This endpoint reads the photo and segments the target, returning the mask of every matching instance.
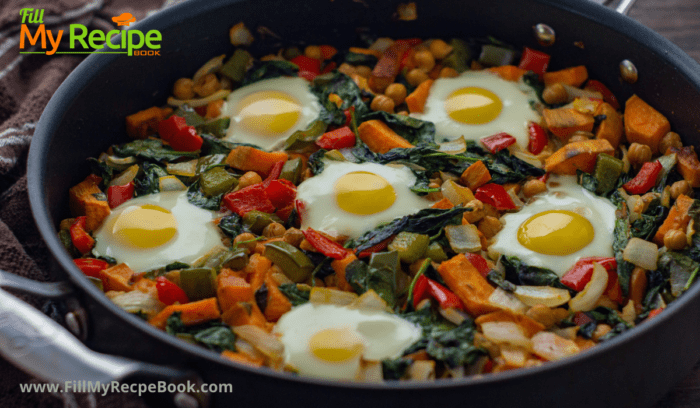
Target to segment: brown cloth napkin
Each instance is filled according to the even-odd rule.
[[[48,251],[39,235],[30,212],[27,192],[26,157],[35,127],[44,108],[55,91],[66,77],[81,61],[83,57],[64,55],[41,55],[19,54],[20,10],[24,8],[44,9],[44,21],[49,28],[74,22],[105,30],[114,29],[115,25],[110,18],[129,11],[138,21],[146,17],[147,12],[161,8],[164,0],[5,0],[0,3],[0,269],[40,281],[48,280]],[[0,358],[0,407],[101,408],[146,408],[145,402],[135,396],[127,394],[100,395],[64,393],[21,393],[19,383],[39,382]],[[37,307],[41,307],[45,301],[23,297]]]

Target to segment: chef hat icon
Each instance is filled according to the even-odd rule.
[[[135,17],[130,13],[126,12],[118,16],[114,17],[112,17],[112,21],[116,23],[117,23],[118,26],[129,26],[130,24],[131,23],[136,21]]]

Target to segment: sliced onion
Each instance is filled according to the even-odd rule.
[[[145,293],[138,290],[131,290],[133,291],[118,294],[110,299],[121,308],[130,313],[136,313],[140,312],[145,314],[150,317],[154,316],[164,309],[165,305],[159,301],[156,297],[148,293]]]
[[[571,298],[569,291],[565,289],[551,287],[549,286],[517,286],[514,295],[527,306],[534,306],[538,304],[542,304],[550,308],[559,306],[568,302]]]
[[[184,105],[188,105],[193,108],[196,107],[205,106],[209,103],[213,101],[226,98],[232,91],[226,89],[222,89],[204,98],[199,99],[195,99],[181,100],[170,96],[167,100],[167,104],[172,106],[179,107]]]
[[[198,159],[194,159],[192,160],[183,162],[175,163],[167,163],[166,170],[169,174],[174,175],[188,177],[194,177],[196,174]]]
[[[385,311],[390,313],[394,312],[387,304],[374,290],[370,289],[370,290],[366,292],[360,296],[347,306],[348,308],[355,309],[376,310],[381,311]]]
[[[565,339],[551,332],[542,331],[532,336],[532,352],[538,356],[547,360],[559,360],[578,353],[580,349],[574,341]]]
[[[449,225],[445,227],[444,231],[452,250],[457,253],[478,252],[481,250],[481,240],[478,234],[478,230],[476,226],[472,224],[468,224],[466,225]]]
[[[456,325],[460,325],[469,317],[465,313],[451,307],[446,309],[439,308],[439,313],[446,319]]]
[[[520,151],[516,151],[512,154],[521,160],[522,160],[535,167],[540,168],[544,168],[544,166],[541,160],[536,156],[526,152]]]
[[[104,158],[100,155],[100,159],[104,161],[108,166],[118,170],[122,171],[126,169],[130,166],[136,164],[136,158],[132,156],[125,157],[121,157],[109,155],[104,154]]]
[[[501,356],[509,365],[517,367],[523,367],[527,361],[528,353],[522,348],[509,345],[502,345],[500,348]]]
[[[455,181],[451,180],[447,180],[442,184],[441,189],[442,195],[446,198],[455,206],[462,204],[463,205],[475,199],[475,196],[469,188],[459,185]]]
[[[453,155],[463,153],[465,152],[467,148],[466,141],[463,135],[459,138],[451,141],[440,143],[439,146],[438,151],[445,153],[451,154]]]
[[[213,58],[206,62],[202,67],[197,70],[192,79],[194,83],[197,83],[201,78],[210,73],[212,73],[219,69],[223,65],[223,61],[226,55],[224,54]]]
[[[417,360],[409,367],[408,372],[408,376],[410,380],[423,381],[435,380],[435,361],[431,360]]]
[[[315,304],[332,304],[342,306],[348,305],[354,302],[358,298],[358,294],[324,287],[313,287],[310,292],[309,301]]]
[[[553,329],[552,332],[565,339],[572,340],[576,338],[579,328],[578,326],[572,326],[572,327]]]
[[[490,296],[488,300],[489,303],[501,309],[508,310],[519,314],[523,314],[528,310],[528,305],[527,305],[517,298],[514,294],[507,292],[499,287],[497,287]]]
[[[113,178],[109,184],[109,186],[118,186],[125,185],[132,181],[137,176],[140,167],[136,164],[131,166]]]
[[[583,289],[582,291],[569,301],[569,307],[572,312],[583,311],[591,311],[596,305],[596,303],[607,287],[608,279],[608,273],[606,269],[598,263],[594,263],[593,273],[590,280]]]
[[[656,244],[639,238],[633,237],[629,241],[623,252],[623,259],[637,266],[647,270],[656,270],[657,268],[658,248]]]
[[[494,343],[499,344],[505,343],[530,349],[531,345],[531,340],[525,336],[523,329],[517,323],[506,321],[499,321],[497,322],[486,322],[481,324],[481,331],[486,338]]]
[[[175,176],[170,174],[169,176],[165,176],[159,177],[159,187],[160,191],[182,191],[187,190],[187,186]]]
[[[284,346],[282,342],[274,335],[257,326],[251,325],[234,326],[232,329],[235,334],[252,345],[259,351],[269,358],[276,361],[281,361],[283,357]]]
[[[602,100],[603,98],[602,94],[597,91],[583,89],[579,88],[563,83],[562,84],[566,91],[568,96],[568,101],[572,101],[577,98],[589,98]]]

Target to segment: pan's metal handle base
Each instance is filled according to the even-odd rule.
[[[629,11],[633,5],[637,0],[620,0],[614,8],[616,12],[621,13],[619,14],[627,15]],[[612,0],[589,0],[605,6],[610,6],[616,1]]]
[[[146,383],[160,380],[176,384],[182,383],[191,384],[184,392],[200,389],[201,379],[194,372],[135,361],[125,358],[98,353],[90,349],[68,332],[65,328],[25,302],[0,288],[0,355],[22,370],[44,381],[59,384],[67,388],[88,384],[110,385],[115,381],[120,382],[126,380]],[[177,391],[171,394],[170,403],[179,408],[204,407],[208,406],[208,396],[194,392],[194,398],[178,394],[181,387],[168,387]],[[4,273],[0,277],[5,283],[8,273]]]
[[[52,299],[65,297],[71,295],[73,292],[72,288],[68,282],[39,282],[0,270],[0,288],[5,289],[13,289],[21,292]]]

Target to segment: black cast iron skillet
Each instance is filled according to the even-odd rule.
[[[553,54],[551,70],[585,63],[592,77],[606,83],[622,101],[635,93],[665,114],[687,143],[697,144],[700,139],[696,106],[700,106],[700,67],[673,44],[641,25],[610,10],[580,0],[418,1],[418,20],[410,22],[391,21],[398,1],[307,0],[302,2],[218,0],[186,3],[157,14],[132,28],[161,30],[163,39],[160,57],[90,56],[64,82],[49,103],[37,127],[30,150],[28,176],[31,205],[38,226],[60,268],[57,273],[75,286],[75,294],[87,317],[80,328],[73,313],[68,326],[81,333],[90,349],[152,364],[125,363],[121,358],[102,364],[104,378],[123,378],[130,374],[175,376],[183,372],[158,368],[162,365],[190,370],[209,383],[232,383],[235,392],[210,395],[213,406],[314,406],[357,407],[369,404],[380,407],[412,407],[468,405],[483,407],[648,407],[689,371],[700,355],[700,285],[695,285],[656,319],[578,356],[536,368],[460,380],[425,383],[340,384],[245,368],[219,358],[216,354],[170,336],[114,305],[78,271],[55,235],[58,222],[67,215],[67,191],[89,172],[84,158],[98,154],[112,144],[125,142],[124,116],[151,106],[163,104],[175,79],[190,75],[205,61],[215,55],[232,52],[227,29],[242,20],[250,27],[264,26],[284,38],[347,46],[354,42],[357,27],[368,27],[379,35],[394,37],[480,37],[491,35],[518,46],[530,46]],[[553,27],[557,35],[555,44],[545,49],[533,38],[532,27],[541,22]],[[632,85],[621,80],[618,65],[624,59],[630,59],[639,70],[639,80]],[[59,371],[58,364],[48,374],[36,363],[32,372],[53,380],[83,378],[69,370]],[[0,336],[4,355],[22,361],[22,352]],[[126,369],[108,371],[109,364],[132,364]],[[0,309],[0,319],[10,312]],[[88,365],[88,372],[101,364]]]

